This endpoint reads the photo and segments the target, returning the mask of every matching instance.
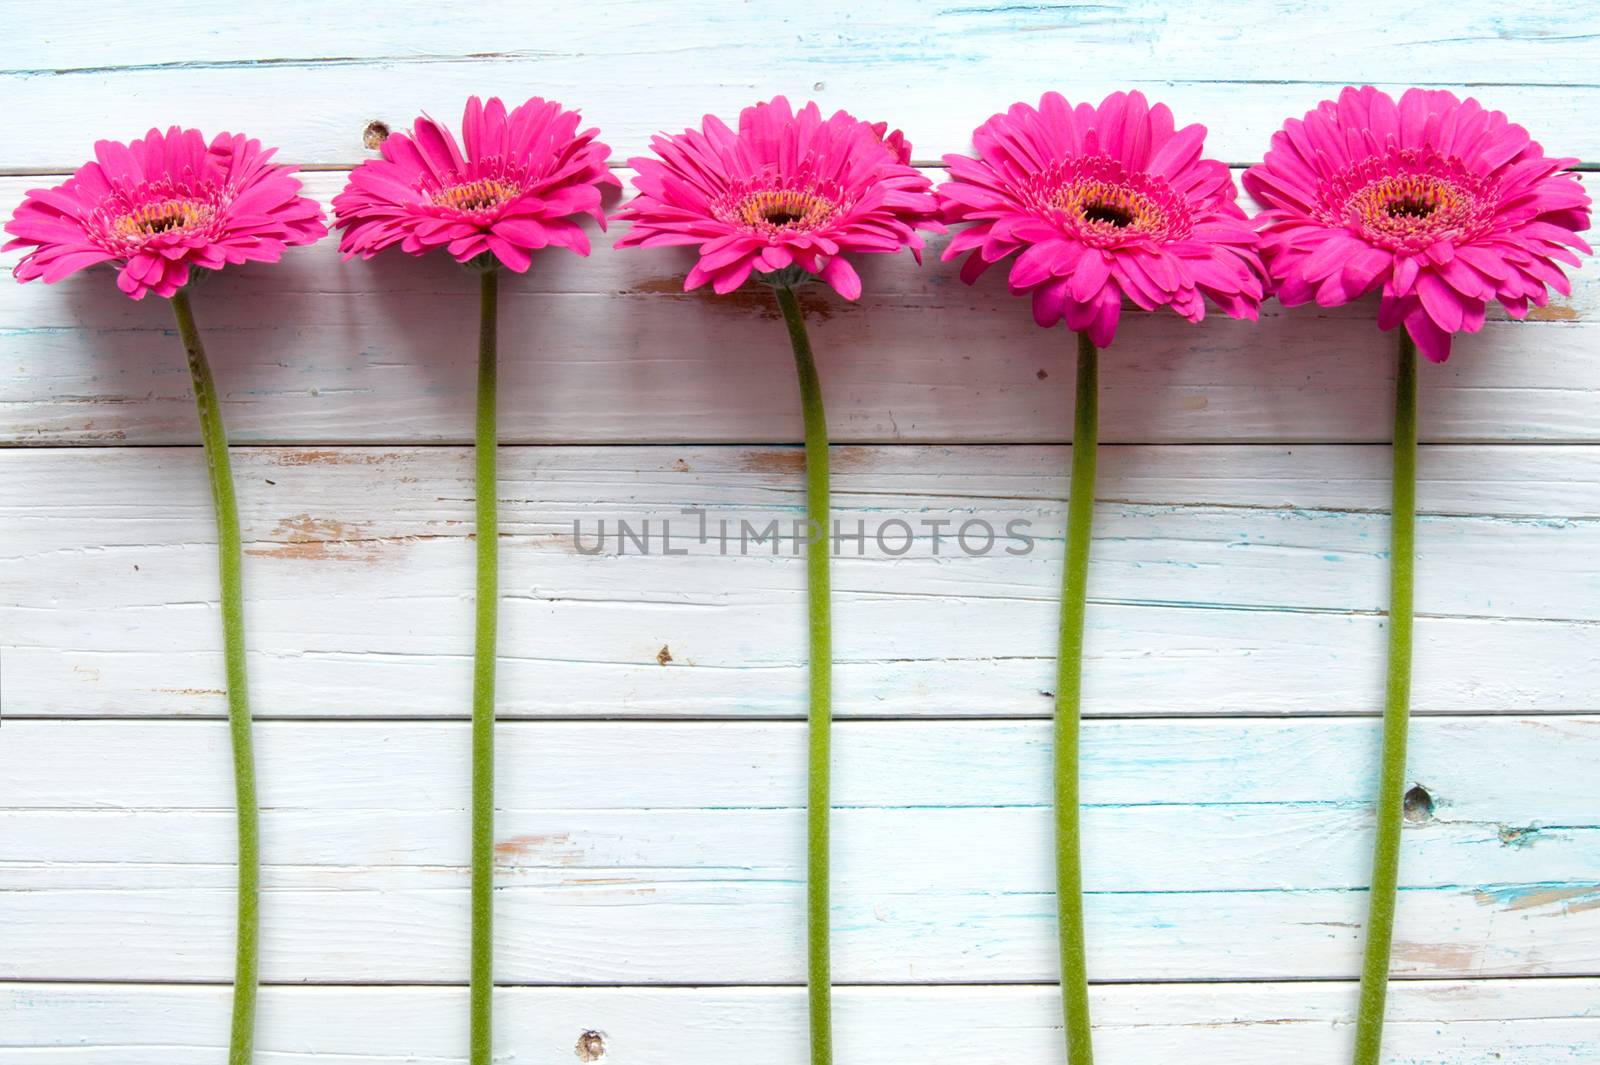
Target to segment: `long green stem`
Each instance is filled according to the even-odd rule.
[[[1354,1058],[1355,1065],[1379,1065],[1389,964],[1397,894],[1404,801],[1412,657],[1415,498],[1417,435],[1417,369],[1415,344],[1402,327],[1396,381],[1393,457],[1391,540],[1391,584],[1388,661],[1376,838]]]
[[[180,289],[171,299],[192,379],[213,498],[217,528],[227,694],[236,797],[238,852],[236,959],[228,1065],[248,1065],[252,1061],[259,960],[259,836],[251,721],[247,689],[241,570],[242,555],[240,529],[225,430],[214,384],[186,290]]]
[[[831,737],[831,658],[828,438],[822,396],[802,312],[793,289],[779,285],[775,291],[789,331],[796,362],[804,420],[808,524],[812,534],[807,556],[810,651],[810,706],[809,710],[807,911],[810,1048],[812,1065],[832,1065],[829,873],[830,757]]]
[[[498,270],[491,267],[481,272],[478,392],[475,446],[476,484],[476,621],[472,713],[472,830],[470,1003],[470,1065],[490,1065],[492,1058],[491,1012],[493,989],[494,757],[496,638],[498,598],[498,566],[496,385]]]
[[[1055,790],[1057,896],[1062,1000],[1068,1058],[1072,1065],[1092,1065],[1092,1043],[1088,993],[1083,902],[1079,796],[1079,753],[1082,663],[1087,581],[1096,472],[1098,424],[1098,351],[1085,333],[1079,333],[1075,414],[1067,520],[1066,559],[1063,578],[1055,705]]]

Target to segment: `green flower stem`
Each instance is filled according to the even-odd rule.
[[[259,836],[251,721],[247,690],[241,571],[241,536],[226,436],[216,391],[186,290],[180,288],[171,299],[193,384],[217,523],[227,697],[236,795],[238,860],[236,954],[229,1065],[249,1065],[252,1060],[259,961]]]
[[[1095,484],[1098,425],[1098,351],[1085,333],[1079,333],[1074,427],[1056,685],[1054,746],[1055,754],[1054,800],[1056,827],[1056,868],[1062,1000],[1068,1058],[1072,1065],[1093,1065],[1086,961],[1079,803],[1079,753],[1082,663],[1087,581]]]
[[[470,1027],[470,1065],[491,1065],[492,1055],[494,815],[494,752],[496,643],[498,596],[497,446],[496,405],[498,269],[491,267],[481,270],[478,386],[475,449],[476,485],[476,635],[474,657],[472,716],[472,761]]]
[[[1391,540],[1391,587],[1388,662],[1376,839],[1354,1058],[1355,1065],[1379,1065],[1391,944],[1395,914],[1404,801],[1412,655],[1416,457],[1417,445],[1417,368],[1415,344],[1402,328],[1396,382],[1393,458]]]
[[[812,1065],[832,1065],[831,983],[829,939],[829,850],[831,702],[831,658],[828,437],[821,391],[801,308],[792,287],[778,286],[775,290],[793,345],[804,416],[807,516],[812,534],[807,556],[810,648],[810,705],[809,712],[807,909],[810,1046]]]

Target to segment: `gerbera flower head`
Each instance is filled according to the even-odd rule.
[[[1371,86],[1350,88],[1275,134],[1263,162],[1245,172],[1244,187],[1267,208],[1260,215],[1263,255],[1278,297],[1286,306],[1309,302],[1332,307],[1381,288],[1378,324],[1387,331],[1403,323],[1424,356],[1439,363],[1448,357],[1453,333],[1481,330],[1488,300],[1498,300],[1515,319],[1548,302],[1548,287],[1570,295],[1570,286],[1559,264],[1580,265],[1575,251],[1591,250],[1577,233],[1588,228],[1590,200],[1575,174],[1565,170],[1577,160],[1549,158],[1524,128],[1469,98],[1463,102],[1447,91],[1407,90],[1398,102]]]
[[[960,275],[971,284],[990,266],[1017,252],[1008,280],[1013,294],[1031,294],[1035,321],[1046,328],[1062,321],[1103,348],[1113,341],[1124,296],[1146,311],[1166,306],[1193,322],[1202,320],[1206,296],[1232,317],[1256,319],[1264,282],[1256,242],[1225,164],[1200,157],[1206,128],[1197,124],[1176,131],[1172,113],[1163,103],[1150,106],[1140,92],[1108,95],[1099,106],[1071,105],[1058,93],[1045,94],[1037,108],[1021,103],[990,119],[973,133],[977,157],[945,155],[951,178],[937,190],[946,222],[971,224],[948,243],[945,260],[968,253]]]
[[[353,170],[345,188],[333,201],[336,224],[343,231],[339,245],[346,258],[367,258],[394,244],[417,256],[441,246],[460,262],[499,263],[520,274],[531,266],[531,251],[552,246],[588,255],[588,237],[572,216],[588,214],[605,228],[599,185],[621,185],[605,165],[610,149],[596,139],[598,129],[579,130],[580,114],[536,97],[508,112],[498,97],[483,102],[475,96],[466,101],[460,146],[450,130],[423,115],[416,120],[411,135],[392,133],[380,144],[381,158],[365,162]]]
[[[270,164],[275,149],[264,150],[258,140],[223,132],[208,143],[200,131],[173,126],[164,133],[156,128],[128,144],[102,140],[94,145],[95,158],[59,186],[28,191],[4,229],[14,237],[4,248],[30,248],[13,271],[20,282],[41,278],[48,284],[95,263],[110,262],[118,267],[118,286],[135,300],[152,291],[168,299],[189,280],[192,268],[211,270],[248,261],[277,261],[288,246],[310,244],[328,234],[319,204],[300,194],[301,186],[291,166]]]
[[[846,256],[856,253],[892,253],[908,247],[920,263],[921,229],[942,231],[929,180],[909,165],[910,147],[899,130],[886,134],[887,124],[861,121],[841,110],[824,120],[815,102],[795,113],[785,97],[743,109],[736,132],[714,116],[705,115],[701,129],[652,139],[657,158],[630,158],[639,195],[615,216],[633,224],[616,246],[699,245],[700,259],[685,278],[686,291],[710,283],[717,294],[732,292],[752,275],[785,283],[814,275],[852,301],[860,295],[862,282]]]

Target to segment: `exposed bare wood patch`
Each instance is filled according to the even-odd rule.
[[[365,534],[370,523],[313,518],[308,512],[281,519],[273,531],[273,536],[283,541],[273,546],[255,546],[246,548],[244,553],[257,557],[309,561],[354,561],[374,563],[379,560],[378,541]]]
[[[750,449],[741,456],[741,467],[748,472],[772,475],[788,480],[804,473],[806,463],[804,450],[798,448]],[[858,469],[870,463],[874,454],[872,449],[857,447],[837,446],[829,449],[829,464],[831,472],[838,473]]]
[[[1524,891],[1494,890],[1482,890],[1474,892],[1475,899],[1483,906],[1499,906],[1508,911],[1520,911],[1558,905],[1565,913],[1577,913],[1592,909],[1600,908],[1600,884],[1574,886],[1541,888],[1536,887]]]
[[[497,856],[504,859],[526,858],[536,856],[547,859],[554,858],[559,861],[571,861],[571,855],[557,855],[558,849],[571,843],[571,836],[567,833],[534,833],[514,836],[496,843],[494,848]]]
[[[1423,973],[1447,973],[1470,972],[1477,968],[1481,952],[1480,948],[1465,943],[1426,943],[1398,941],[1393,944],[1392,953],[1396,966]]]
[[[755,314],[764,319],[781,320],[782,316],[770,287],[757,283],[747,284],[731,293],[717,294],[708,284],[685,292],[683,275],[678,274],[642,278],[631,282],[629,292],[697,302],[712,310],[738,314],[741,318]],[[825,321],[831,319],[845,301],[823,289],[819,282],[798,288],[799,300],[808,320]]]
[[[1528,320],[1544,322],[1567,322],[1578,321],[1580,317],[1578,309],[1568,303],[1554,300],[1544,307],[1529,307]]]
[[[576,1055],[580,1061],[587,1063],[597,1062],[603,1059],[606,1053],[606,1048],[603,1034],[594,1030],[584,1031],[579,1037],[576,1046]]]

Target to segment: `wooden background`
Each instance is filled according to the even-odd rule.
[[[691,520],[680,509],[760,522],[801,513],[800,417],[785,336],[765,290],[683,296],[684,255],[612,251],[605,238],[588,261],[552,253],[502,287],[502,605],[497,1047],[507,1063],[802,1063],[804,566],[794,557],[578,553],[572,522]],[[1382,677],[1393,336],[1376,331],[1372,301],[1332,311],[1265,309],[1260,325],[1131,315],[1103,361],[1104,439],[1089,617],[1085,786],[1091,967],[1104,1065],[1337,1065],[1348,1055],[1366,894]],[[1600,164],[1600,17],[1592,4],[1320,0],[1042,4],[878,3],[226,4],[212,0],[120,5],[0,3],[0,207],[72,170],[98,136],[129,138],[158,122],[243,130],[281,147],[324,203],[338,190],[372,119],[403,129],[420,109],[454,122],[468,92],[551,96],[585,110],[623,165],[650,136],[782,91],[904,126],[930,173],[991,112],[1054,87],[1075,100],[1134,85],[1212,128],[1207,154],[1248,166],[1280,122],[1350,83],[1453,86],[1513,115],[1553,152]],[[473,278],[441,259],[341,264],[331,242],[213,278],[194,296],[236,441],[266,862],[260,1061],[281,1065],[461,1062],[465,1045]],[[1040,541],[1032,555],[850,554],[836,565],[838,686],[835,932],[840,1065],[1059,1064],[1050,866],[1048,711],[1071,403],[1070,336],[1038,329],[997,272],[969,290],[945,264],[869,262],[860,304],[806,294],[836,441],[836,514],[843,522],[1030,520]],[[223,1060],[231,944],[233,832],[210,509],[187,377],[167,305],[127,300],[101,272],[54,286],[0,284],[0,624],[0,1064],[209,1065]],[[1433,798],[1406,829],[1388,1061],[1424,1065],[1600,1061],[1600,263],[1588,262],[1570,300],[1460,340],[1448,365],[1423,367],[1415,743],[1409,776]]]

